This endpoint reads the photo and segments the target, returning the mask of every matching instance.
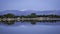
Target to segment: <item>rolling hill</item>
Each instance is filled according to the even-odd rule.
[[[4,11],[0,11],[0,15],[2,15],[6,14],[11,13],[15,15],[21,16],[22,15],[30,15],[32,13],[36,13],[38,15],[44,15],[42,14],[47,15],[53,14],[60,15],[60,10],[51,10],[41,11],[29,10],[22,11],[14,10],[6,10]]]

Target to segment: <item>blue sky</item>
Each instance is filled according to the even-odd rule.
[[[34,10],[32,9],[37,10],[60,10],[60,0],[0,0],[0,10],[27,10],[25,9]]]

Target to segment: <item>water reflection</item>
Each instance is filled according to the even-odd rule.
[[[57,34],[57,33],[60,34],[60,25],[42,25],[43,23],[41,22],[41,23],[40,22],[37,22],[35,25],[31,25],[30,22],[23,22],[22,24],[21,22],[16,22],[16,24],[14,26],[5,26],[5,25],[0,25],[0,34]],[[40,25],[40,24],[42,24]],[[40,23],[40,24],[39,23]],[[16,26],[15,26],[16,25]],[[17,26],[18,25],[18,26]]]
[[[60,25],[60,22],[59,24],[60,21],[42,21],[31,20],[25,21],[27,20],[23,21],[1,21],[0,24],[2,24],[13,25],[18,23],[23,24],[30,23],[32,25],[38,24],[42,24],[49,25],[50,24],[51,26],[51,24],[55,25],[53,24]]]
[[[54,22],[42,22],[30,21],[18,21],[20,22],[14,21],[8,21],[10,22],[7,21],[5,22],[0,22],[0,34],[60,34],[60,21]],[[3,23],[4,23],[4,24],[3,25]],[[7,24],[9,25],[6,25]],[[34,25],[33,26],[33,24],[34,24]]]

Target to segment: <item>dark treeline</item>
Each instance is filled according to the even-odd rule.
[[[21,17],[28,18],[32,18],[41,17],[45,17],[56,18],[60,18],[60,15],[51,14],[49,15],[37,15],[34,13],[29,14],[31,15],[23,16],[25,15],[19,16],[15,16],[14,14],[8,13],[9,14],[1,15],[0,14],[0,18],[9,18],[7,17],[12,18],[17,18],[18,17],[23,18]]]

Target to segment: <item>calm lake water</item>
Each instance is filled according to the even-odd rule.
[[[15,22],[15,23],[11,25],[3,24],[0,23],[0,34],[60,34],[60,22],[36,22],[36,24],[32,24],[29,22]]]

